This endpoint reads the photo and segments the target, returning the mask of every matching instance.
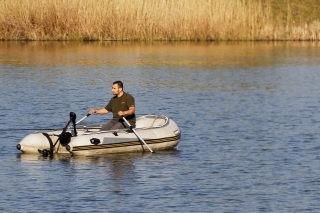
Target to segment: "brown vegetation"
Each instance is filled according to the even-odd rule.
[[[274,12],[275,5],[272,1],[244,0],[234,0],[230,1],[220,0],[159,0],[155,1],[147,0],[70,0],[0,0],[0,40],[7,40],[320,40],[320,24],[318,20],[295,21],[292,12],[293,5],[285,4],[285,17],[282,12],[279,16]],[[277,3],[282,10],[284,6]]]

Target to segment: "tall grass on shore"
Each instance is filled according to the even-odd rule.
[[[309,25],[295,26],[291,23],[289,14],[287,23],[279,23],[274,21],[269,1],[245,0],[235,0],[229,1],[221,0],[120,0],[0,0],[0,40],[7,40],[320,40],[320,22],[315,21]]]

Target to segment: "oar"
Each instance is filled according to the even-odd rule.
[[[132,128],[131,124],[127,121],[125,117],[122,117],[124,121],[128,124],[129,128],[130,126],[131,128],[139,140],[143,142],[149,150],[152,154],[153,152],[153,151],[147,144],[139,135],[135,130],[135,129]]]
[[[87,115],[82,118],[77,122],[75,123],[77,124],[84,120],[86,118],[92,114],[90,114],[88,113]]]

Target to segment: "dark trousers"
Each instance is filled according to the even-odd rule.
[[[108,122],[105,124],[101,126],[103,127],[99,130],[101,131],[114,130],[119,129],[123,129],[128,128],[128,126],[122,119],[118,120],[120,119],[113,119]]]

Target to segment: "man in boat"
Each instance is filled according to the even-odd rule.
[[[105,107],[97,109],[90,109],[89,114],[107,114],[108,112],[112,112],[113,114],[113,118],[108,122],[102,126],[101,131],[112,130],[127,128],[128,128],[128,126],[121,117],[125,117],[130,124],[134,127],[135,125],[136,120],[135,111],[135,101],[133,96],[123,91],[123,83],[120,81],[115,81],[112,85],[112,92],[114,96],[114,97],[111,98],[109,102]]]

